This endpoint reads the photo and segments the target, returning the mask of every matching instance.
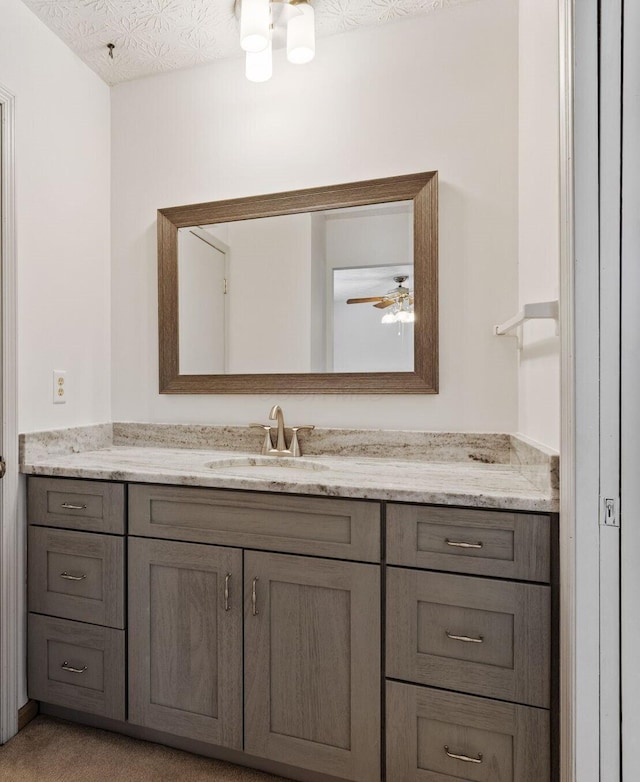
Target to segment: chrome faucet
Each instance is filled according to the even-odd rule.
[[[272,408],[269,414],[269,420],[273,420],[277,421],[276,434],[276,444],[274,448],[272,434],[274,430],[268,425],[253,423],[249,425],[250,427],[261,428],[265,433],[261,453],[263,455],[300,457],[301,453],[298,436],[298,432],[302,430],[312,430],[316,427],[312,425],[304,425],[291,428],[292,434],[291,440],[289,446],[287,446],[286,435],[283,411],[277,403]]]

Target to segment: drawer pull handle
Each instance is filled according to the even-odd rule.
[[[87,508],[86,504],[78,505],[65,502],[61,504],[61,507],[65,509],[76,510],[83,510]]]
[[[472,543],[461,541],[453,541],[446,538],[445,541],[446,545],[453,547],[467,549],[483,549],[483,542]]]
[[[80,576],[76,576],[69,574],[65,571],[60,574],[60,577],[66,580],[73,581],[79,581],[83,580],[87,578],[87,574],[83,574]]]
[[[474,758],[469,756],[450,752],[448,745],[444,745],[444,750],[447,756],[453,759],[459,760],[465,762],[479,764],[483,762],[483,757],[482,753],[478,753],[477,757]]]
[[[229,586],[232,573],[227,573],[225,578],[224,587],[224,610],[229,612],[230,608],[230,591]]]
[[[462,635],[453,634],[446,630],[445,631],[446,635],[449,639],[454,640],[460,641],[468,643],[475,643],[479,644],[484,642],[484,636],[473,637]]]
[[[82,674],[87,670],[87,666],[83,666],[82,668],[77,668],[69,665],[68,661],[64,661],[61,666],[62,669],[68,672],[78,674]]]
[[[252,616],[258,616],[257,601],[257,591],[256,587],[258,579],[257,577],[254,577],[252,581],[252,590],[251,594],[252,608]]]

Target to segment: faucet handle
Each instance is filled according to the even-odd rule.
[[[316,427],[313,425],[302,425],[291,428],[292,436],[290,447],[291,455],[295,457],[301,456],[301,452],[300,447],[298,436],[298,432],[302,430],[312,430]]]
[[[268,454],[273,447],[271,436],[271,426],[258,423],[250,423],[248,428],[258,428],[264,430],[265,435],[262,447],[261,454],[264,455]]]

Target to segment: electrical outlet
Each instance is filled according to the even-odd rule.
[[[66,370],[53,370],[53,404],[65,404],[67,400],[66,377]]]

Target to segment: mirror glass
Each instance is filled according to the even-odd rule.
[[[179,373],[183,375],[221,375],[226,374],[414,372],[414,201],[408,200],[180,227],[177,232]]]

